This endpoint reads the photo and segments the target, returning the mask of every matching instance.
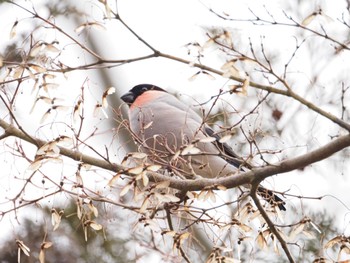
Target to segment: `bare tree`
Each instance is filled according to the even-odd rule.
[[[133,28],[115,3],[104,1],[88,2],[99,15],[90,14],[68,1],[54,2],[45,6],[34,3],[5,1],[2,6],[20,13],[21,18],[14,18],[7,46],[1,58],[0,84],[1,116],[1,159],[4,164],[3,189],[0,212],[4,222],[9,221],[15,226],[23,220],[22,211],[39,211],[45,206],[51,207],[51,220],[46,213],[40,213],[42,240],[40,247],[31,247],[21,231],[14,227],[14,241],[18,247],[19,261],[23,261],[23,255],[36,257],[44,263],[47,248],[61,250],[52,238],[65,225],[60,222],[77,218],[84,242],[93,242],[96,253],[107,254],[93,238],[95,232],[106,239],[113,240],[124,234],[125,247],[131,246],[123,260],[152,257],[163,261],[180,262],[298,261],[329,262],[346,260],[350,250],[349,238],[346,232],[347,222],[334,233],[340,218],[309,211],[310,204],[320,203],[333,210],[332,205],[348,209],[349,203],[343,196],[334,196],[346,181],[340,175],[347,174],[350,141],[348,78],[349,9],[330,15],[319,6],[303,10],[297,5],[284,6],[277,10],[269,6],[257,8],[246,8],[248,15],[244,16],[227,10],[220,11],[201,3],[201,8],[210,16],[225,24],[225,28],[217,26],[202,26],[206,33],[202,42],[191,39],[184,47],[182,57],[167,53],[156,47],[157,39],[149,41]],[[188,76],[191,81],[221,79],[226,85],[212,85],[213,95],[204,101],[185,99],[187,104],[196,104],[198,111],[221,139],[242,155],[241,164],[249,169],[233,176],[211,179],[203,178],[189,179],[176,172],[170,176],[166,163],[161,166],[147,163],[149,156],[134,149],[139,138],[132,135],[121,103],[110,99],[120,90],[110,87],[100,87],[90,75],[101,70],[119,68],[156,58],[185,65],[194,73]],[[108,26],[117,23],[143,46],[145,54],[114,59],[104,55],[104,51],[93,46],[86,39],[104,29],[107,35],[114,34]],[[282,212],[278,206],[259,197],[257,190],[262,183],[284,199],[287,210]],[[312,194],[305,195],[300,185],[292,180],[301,175]],[[332,184],[332,190],[316,195],[321,180]],[[79,27],[69,22],[73,16],[77,22],[84,17]],[[111,257],[122,261],[121,256],[111,253]],[[180,150],[188,149],[195,144],[190,143]],[[250,189],[236,190],[246,184]],[[74,200],[74,213],[69,205]]]

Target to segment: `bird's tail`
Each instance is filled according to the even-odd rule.
[[[261,186],[259,186],[257,190],[257,193],[266,201],[272,205],[277,205],[280,210],[286,211],[285,202],[277,195],[271,190],[265,188]]]

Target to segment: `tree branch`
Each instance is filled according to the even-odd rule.
[[[206,187],[212,187],[214,188],[219,185],[225,186],[227,188],[232,188],[247,184],[252,184],[263,181],[266,178],[277,174],[286,173],[293,170],[304,167],[327,158],[337,152],[345,148],[350,146],[350,135],[349,134],[340,137],[315,150],[297,157],[286,160],[270,165],[261,168],[257,168],[250,171],[227,177],[211,179],[203,178],[195,180],[170,178],[170,177],[157,173],[153,172],[148,173],[150,180],[154,182],[169,181],[171,188],[187,191],[196,191],[201,190]],[[86,155],[77,151],[69,149],[63,147],[59,147],[61,155],[65,156],[74,160],[79,161],[117,173],[122,173],[127,174],[128,168],[120,165]],[[4,129],[7,134],[21,139],[35,145],[36,142],[39,147],[48,142],[35,138],[35,143],[33,140],[34,136],[29,136],[25,134],[20,130],[12,125],[0,119],[0,126]]]
[[[259,183],[254,183],[252,186],[251,192],[250,196],[251,196],[261,215],[264,219],[273,235],[277,238],[281,245],[281,246],[285,253],[289,261],[289,262],[293,263],[295,262],[287,246],[286,242],[278,231],[275,225],[271,220],[261,203],[257,195],[257,188],[259,187]]]
[[[299,102],[310,109],[337,124],[348,131],[350,131],[350,124],[346,122],[341,119],[317,106],[291,90],[284,90],[276,88],[266,85],[260,84],[256,82],[250,81],[249,86],[262,90],[268,91],[268,92],[285,96],[292,98]],[[224,75],[224,72],[215,69],[199,63],[192,63],[193,66],[212,73],[222,76]],[[191,64],[191,61],[190,61],[164,53],[158,52],[158,56],[186,64]],[[244,83],[245,79],[238,77],[234,76],[230,76],[229,79]]]

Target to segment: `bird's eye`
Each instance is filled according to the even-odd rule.
[[[142,90],[144,92],[148,90],[147,87],[143,87]]]

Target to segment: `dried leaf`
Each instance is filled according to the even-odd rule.
[[[56,77],[56,75],[50,73],[47,73],[43,74],[43,77],[46,83],[46,79],[55,79]],[[43,68],[44,69],[46,70],[47,69]]]
[[[38,73],[42,73],[47,71],[46,68],[42,67],[43,66],[35,65],[34,64],[29,67]]]
[[[311,263],[334,263],[334,261],[332,261],[328,259],[327,259],[324,257],[317,257],[319,258],[315,258],[315,260]],[[349,261],[340,261],[337,263],[350,263]]]
[[[141,206],[139,211],[141,214],[145,213],[146,209],[148,208],[149,202],[150,202],[149,197],[146,197],[143,202]]]
[[[82,113],[83,102],[82,100],[78,100],[75,106],[74,105],[73,118],[74,122],[77,122],[79,118]]]
[[[273,242],[271,243],[273,243],[274,251],[277,255],[280,255],[278,247],[278,242],[277,238],[273,238]]]
[[[93,27],[97,29],[105,29],[105,28],[101,23],[95,22],[87,22],[85,23],[84,23],[77,27],[74,31],[78,34],[79,34],[84,30],[88,28],[93,28]]]
[[[202,71],[199,71],[197,72],[189,78],[189,81],[194,81],[198,76],[201,72]]]
[[[155,188],[158,189],[164,188],[168,188],[170,184],[170,181],[162,181],[164,182],[157,183]]]
[[[180,200],[179,198],[171,194],[154,193],[155,196],[159,201],[164,202],[179,202]]]
[[[81,177],[80,170],[78,169],[75,174],[76,179],[76,183],[75,186],[79,187],[84,185],[82,175]]]
[[[19,66],[15,68],[13,72],[13,77],[14,79],[18,79],[18,78],[22,77],[24,70],[25,69],[21,66]]]
[[[211,143],[216,141],[216,138],[212,137],[207,137],[203,139],[198,140],[201,142],[204,143]]]
[[[188,239],[190,235],[190,233],[188,232],[186,232],[184,233],[180,235],[179,235],[178,239],[179,239],[181,245],[186,239]]]
[[[146,187],[148,185],[149,181],[149,179],[146,173],[144,171],[142,174],[142,181],[144,186]]]
[[[264,233],[260,231],[256,239],[256,241],[258,245],[261,249],[266,250],[267,246],[267,243],[263,234]]]
[[[181,153],[181,151],[177,151],[172,158],[172,161],[176,160],[180,155]]]
[[[80,199],[77,199],[77,203],[76,201],[77,205],[77,215],[78,219],[81,219],[82,217],[81,203]]]
[[[88,204],[88,206],[91,212],[93,212],[94,216],[97,217],[98,217],[98,210],[97,209],[93,204],[91,200]]]
[[[176,235],[176,232],[172,230],[170,231],[164,231],[163,230],[162,235],[165,235],[163,234],[173,237]]]
[[[95,106],[93,113],[93,117],[98,117],[102,111],[102,113],[106,113],[103,109],[102,108],[102,104],[97,103]],[[107,117],[108,117],[107,114],[104,116]]]
[[[108,107],[107,96],[115,93],[115,88],[113,87],[108,88],[103,94],[102,99],[102,104],[104,108],[107,108]]]
[[[29,68],[26,68],[26,72],[28,73],[30,79],[35,80],[36,78],[34,74],[33,74]]]
[[[17,245],[20,250],[27,256],[29,256],[30,251],[29,247],[26,246],[23,241],[17,239],[16,242]]]
[[[306,231],[304,231],[300,232],[308,238],[311,239],[315,239],[316,238],[314,234],[312,232]]]
[[[156,172],[163,167],[160,165],[149,165],[151,166],[147,166],[146,169],[148,171]]]
[[[243,82],[241,94],[245,96],[248,94],[247,90],[249,86],[250,82],[250,78],[248,76],[246,79],[245,78]]]
[[[41,244],[41,248],[45,249],[49,248],[54,244],[52,242],[46,241],[48,242],[44,242]]]
[[[215,40],[211,38],[205,42],[203,46],[203,48],[207,48],[211,46],[215,43]]]
[[[189,81],[193,81],[200,75],[204,75],[210,79],[211,80],[215,80],[215,77],[206,71],[202,70],[201,70],[197,72],[189,78]]]
[[[117,173],[119,174],[117,174],[114,176],[113,177],[113,178],[109,180],[108,185],[108,186],[112,186],[116,180],[118,180],[120,178],[121,174]]]
[[[85,204],[89,204],[93,201],[88,197],[86,198],[85,198],[81,201],[84,201],[81,203]]]
[[[266,229],[263,231],[263,235],[266,239],[266,236],[268,238],[271,234],[272,236],[270,229]]]
[[[74,141],[73,138],[72,138],[68,136],[63,135],[59,136],[57,139],[56,137],[56,142],[57,140],[59,144],[65,147],[69,147],[74,145]]]
[[[104,97],[109,96],[107,95],[111,95],[115,93],[115,88],[113,87],[111,87],[107,89],[103,94]]]
[[[140,175],[144,170],[144,166],[140,166],[132,168],[131,168],[127,170],[127,173],[133,175]]]
[[[50,88],[51,89],[53,90],[58,88],[59,86],[59,84],[57,83],[44,83],[40,86],[44,89],[44,91],[48,93]]]
[[[208,77],[210,80],[215,80],[215,77],[206,71],[201,71],[201,73]]]
[[[32,57],[36,57],[40,52],[42,49],[42,45],[40,44],[38,44],[34,46],[33,47],[30,52],[30,56]]]
[[[207,198],[207,191],[203,190],[202,190],[197,197],[197,199],[201,201],[205,201]]]
[[[40,99],[36,99],[29,113],[32,114],[36,105],[39,100]]]
[[[51,113],[51,108],[47,110],[40,120],[40,122],[38,123],[43,124],[45,122],[50,115]]]
[[[233,48],[232,36],[230,32],[226,31],[223,31],[225,32],[221,35],[220,36],[221,39],[225,40],[229,47]]]
[[[228,188],[222,185],[217,185],[216,188],[219,190],[224,191],[228,190],[226,189]]]
[[[93,229],[97,231],[102,229],[103,228],[102,225],[99,224],[94,221],[90,221],[89,226]]]
[[[87,227],[84,227],[84,235],[86,243],[88,239],[87,233],[88,235],[87,231]]]
[[[343,238],[342,236],[337,236],[335,237],[326,243],[324,247],[327,249],[332,247],[337,244],[340,244]]]
[[[228,78],[233,77],[240,77],[240,72],[235,66],[235,64],[236,60],[232,60],[227,62],[220,68],[224,71],[223,76],[224,77]]]
[[[61,222],[61,218],[64,213],[62,209],[60,212],[55,211],[57,210],[53,208],[52,210],[51,208],[51,220],[53,227],[54,225],[53,231],[55,231],[59,226]]]
[[[226,135],[219,139],[220,144],[221,143],[225,143],[229,141],[232,137],[232,136],[233,135],[230,134]]]
[[[37,101],[40,100],[48,104],[54,104],[54,100],[48,97],[44,96],[39,96],[37,99]]]
[[[322,232],[317,225],[316,225],[311,221],[309,222],[314,229],[319,233],[321,234]]]
[[[301,23],[303,26],[307,26],[308,25],[315,19],[318,14],[317,12],[313,12],[313,13],[307,16]]]
[[[151,127],[153,123],[153,121],[149,122],[148,124],[144,125],[143,129],[145,130]]]
[[[110,20],[112,17],[112,13],[111,9],[108,4],[107,1],[103,0],[99,0],[100,2],[104,4],[105,8],[105,14],[106,18]]]
[[[225,70],[224,71],[228,70],[233,67],[235,67],[235,64],[237,60],[235,59],[233,60],[228,61],[221,66],[221,70]]]
[[[239,229],[243,230],[245,232],[251,232],[253,229],[249,226],[245,224],[241,223],[237,226],[239,226]]]
[[[17,30],[18,20],[16,20],[13,25],[10,32],[10,39],[14,38],[16,35]]]
[[[305,224],[306,223],[301,223],[299,224],[295,227],[294,228],[291,232],[290,237],[293,241],[295,237],[304,230]]]
[[[139,152],[134,152],[127,154],[134,158],[139,159],[143,159],[147,158],[147,154]]]
[[[212,191],[208,191],[208,195],[210,192],[210,195],[209,196],[211,201],[215,203],[216,201],[216,196],[214,192]]]
[[[187,146],[181,151],[181,155],[192,155],[201,153],[201,150],[193,145],[194,144],[191,144]]]
[[[44,51],[56,53],[59,53],[60,51],[59,49],[54,46],[54,44],[49,44],[45,45],[45,46],[43,50]]]
[[[45,263],[45,253],[43,249],[41,249],[39,255],[39,262],[41,263]]]
[[[40,160],[35,160],[35,161],[31,163],[27,169],[27,170],[34,171],[32,172],[36,171],[41,167],[43,159],[38,159]]]
[[[187,195],[188,199],[193,200],[193,199],[197,199],[199,195],[198,194],[194,192],[189,191],[186,193],[186,197]]]
[[[39,255],[39,262],[41,263],[45,263],[45,249],[47,249],[51,247],[52,246],[52,242],[43,242],[41,245],[41,247]]]
[[[67,111],[71,108],[69,106],[59,105],[53,105],[52,108],[53,110],[62,111]]]
[[[277,216],[282,223],[284,223],[284,216],[281,212],[280,207],[279,209],[278,205],[277,205],[273,207],[277,214]]]
[[[37,150],[36,155],[37,156],[41,156],[50,157],[54,158],[59,156],[60,150],[57,145],[57,141],[52,141],[45,144]]]
[[[202,190],[198,196],[198,200],[206,201],[206,200],[210,198],[213,202],[216,202],[216,197],[213,191],[211,190]]]
[[[125,186],[124,187],[120,193],[119,195],[122,196],[124,196],[130,189],[133,185],[129,183],[130,184],[128,184]]]

